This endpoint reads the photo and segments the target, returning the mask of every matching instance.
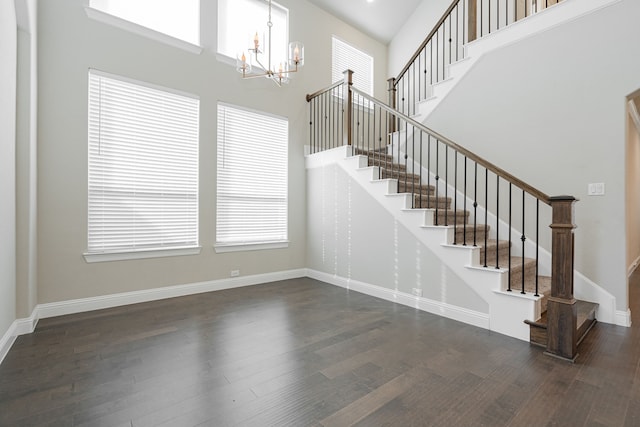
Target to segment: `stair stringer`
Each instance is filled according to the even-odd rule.
[[[529,342],[529,327],[524,323],[524,319],[537,319],[540,315],[540,297],[505,291],[508,271],[504,269],[486,268],[474,266],[479,260],[480,248],[465,246],[454,246],[447,244],[454,227],[432,226],[434,210],[425,209],[415,210],[411,209],[411,195],[404,193],[400,194],[394,193],[398,181],[389,179],[377,180],[379,168],[375,166],[368,167],[368,160],[366,156],[353,156],[352,147],[344,146],[307,157],[317,165],[328,165],[334,163],[344,171],[402,225],[408,230],[463,281],[475,291],[489,306],[488,329],[506,335]]]
[[[621,1],[623,0],[563,0],[563,1],[511,24],[499,30],[483,36],[464,45],[464,59],[448,65],[445,74],[445,79],[432,85],[429,98],[419,101],[416,106],[416,120],[422,122],[436,109],[438,105],[450,92],[465,75],[486,53],[514,43],[557,26]]]

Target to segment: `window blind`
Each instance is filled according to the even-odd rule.
[[[333,36],[332,41],[332,82],[342,81],[344,78],[344,72],[348,69],[354,70],[353,81],[354,87],[370,95],[373,95],[373,58],[369,55]]]
[[[285,119],[220,103],[218,108],[217,185],[217,198],[216,245],[237,245],[282,242],[287,240],[288,170],[288,121]]]
[[[89,100],[88,131],[89,149],[88,172],[88,253],[119,252],[198,246],[198,177],[199,101],[196,97],[161,89],[90,70],[89,75]]]

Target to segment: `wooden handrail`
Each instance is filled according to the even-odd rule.
[[[340,81],[334,83],[330,86],[326,88],[317,91],[311,94],[307,94],[306,97],[306,101],[308,102],[312,99],[332,90],[344,84],[344,80],[340,80]]]
[[[395,80],[396,84],[400,80],[419,56],[423,50],[451,13],[461,0],[454,0],[453,2],[445,12],[438,22],[436,23],[431,31],[402,70],[398,75]]]
[[[472,152],[422,124],[414,120],[410,117],[392,108],[388,105],[365,93],[352,86],[352,91],[387,112],[405,121],[412,126],[430,135],[451,148],[457,151],[471,160],[484,167],[498,176],[511,183],[535,197],[547,205],[551,205],[550,197],[543,192],[528,184],[497,166],[489,162]]]

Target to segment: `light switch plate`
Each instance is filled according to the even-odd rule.
[[[603,183],[592,183],[588,184],[588,195],[593,196],[601,196],[605,194],[605,184]]]

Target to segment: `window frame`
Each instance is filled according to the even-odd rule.
[[[200,145],[200,100],[198,96],[178,90],[93,69],[89,69],[87,75],[87,119],[91,121],[91,96],[90,87],[92,74],[97,76],[122,82],[128,84],[135,85],[156,91],[160,91],[186,98],[198,100],[196,148],[197,152],[196,164],[197,170],[196,174],[195,229],[196,243],[191,245],[160,246],[154,247],[143,247],[138,249],[124,248],[112,250],[94,251],[89,251],[89,244],[90,186],[89,182],[90,174],[91,126],[87,122],[87,161],[87,235],[86,240],[88,249],[82,254],[87,263],[105,262],[125,260],[197,255],[201,253],[200,236],[200,185],[199,181]]]
[[[139,35],[152,40],[196,54],[200,54],[203,50],[202,45],[202,30],[201,25],[202,17],[201,13],[202,7],[200,9],[198,23],[199,43],[195,44],[185,40],[125,19],[96,8],[90,5],[90,0],[84,0],[84,8],[87,15],[90,19]]]

